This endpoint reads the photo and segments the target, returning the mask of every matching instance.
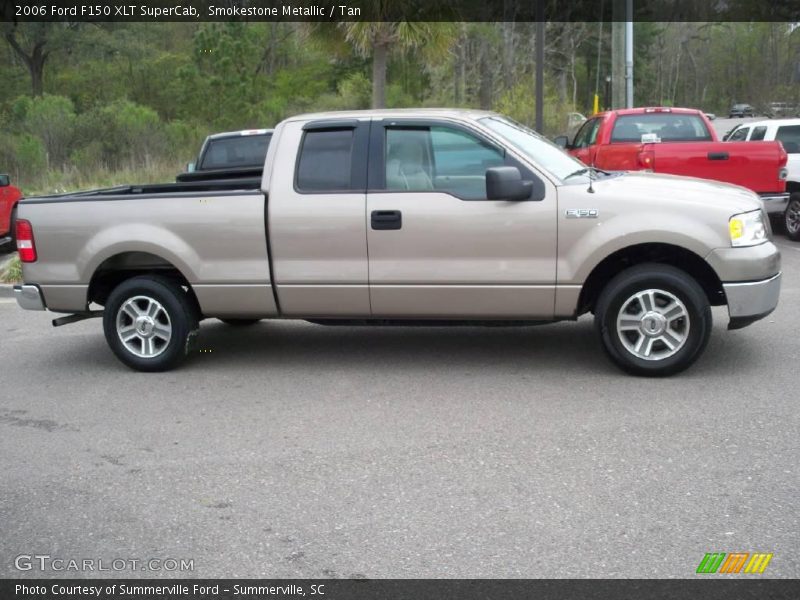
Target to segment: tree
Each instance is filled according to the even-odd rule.
[[[74,36],[69,34],[80,25],[76,23],[39,22],[33,23],[13,23],[4,24],[4,37],[9,45],[28,70],[31,78],[32,94],[36,97],[43,96],[44,87],[44,69],[49,57],[56,50],[65,48],[74,40]]]
[[[372,108],[385,108],[386,102],[387,63],[390,51],[406,52],[412,49],[421,48],[428,57],[445,53],[449,48],[455,36],[455,28],[449,23],[371,21],[346,22],[339,25],[347,42],[361,55],[372,60]],[[380,5],[386,4],[386,0],[381,0]]]

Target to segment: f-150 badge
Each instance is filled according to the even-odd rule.
[[[597,209],[567,209],[565,212],[567,218],[597,218],[599,213]]]

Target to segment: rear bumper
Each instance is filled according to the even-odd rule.
[[[722,283],[726,295],[730,320],[728,329],[738,329],[746,326],[770,314],[777,307],[781,286],[781,272],[765,280],[750,282]]]
[[[765,210],[769,214],[783,214],[788,206],[789,198],[789,193],[781,193],[779,194],[759,194],[759,197]]]
[[[14,290],[15,296],[20,307],[27,310],[37,310],[42,311],[46,309],[42,294],[38,286],[32,285],[15,285]]]

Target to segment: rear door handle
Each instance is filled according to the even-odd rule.
[[[729,160],[729,152],[709,152],[707,156],[709,160]]]
[[[398,210],[377,210],[371,212],[371,226],[373,230],[399,230],[402,226],[402,213]]]

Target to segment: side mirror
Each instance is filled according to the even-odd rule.
[[[800,153],[800,146],[797,142],[785,141],[781,142],[787,154],[796,154]]]
[[[10,185],[10,179],[9,175],[5,174],[0,174],[0,187],[5,187]]]
[[[561,135],[563,136],[558,136],[554,139],[554,143],[563,149],[567,149],[569,145],[569,139],[567,136]]]
[[[196,166],[194,162],[188,162],[186,166],[186,172],[190,172],[190,173],[195,171],[195,166]]]
[[[545,193],[544,183],[537,179],[531,180],[523,180],[519,168],[512,166],[504,166],[486,169],[486,187],[487,199],[492,200],[520,201],[529,200],[543,200]]]

